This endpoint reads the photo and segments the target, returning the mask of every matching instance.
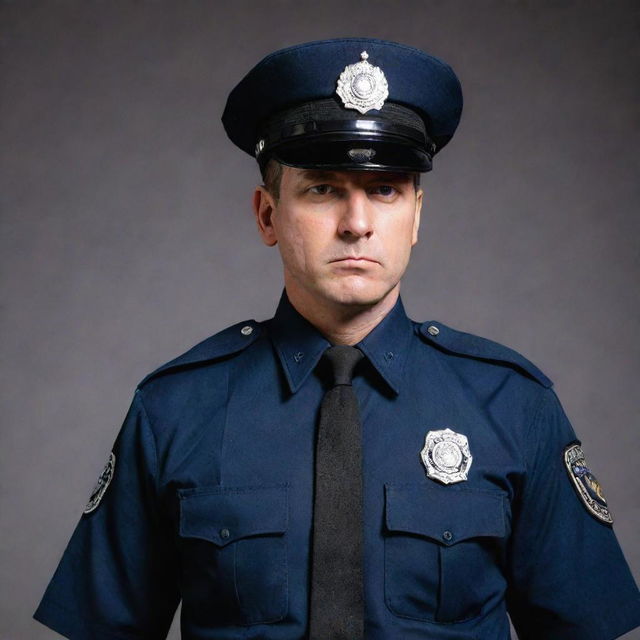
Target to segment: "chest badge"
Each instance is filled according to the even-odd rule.
[[[448,428],[443,430],[429,431],[426,436],[425,443],[420,455],[427,472],[427,476],[444,484],[451,484],[467,480],[467,474],[473,460],[470,450],[467,437]]]

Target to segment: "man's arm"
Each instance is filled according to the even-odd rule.
[[[554,392],[549,389],[543,392],[528,433],[525,456],[526,478],[514,507],[513,530],[509,562],[509,612],[521,640],[612,640],[640,624],[640,596],[607,516],[608,508],[595,478],[582,459],[571,465],[572,454],[578,450],[576,436]],[[574,479],[581,481],[590,493],[581,492]]]
[[[110,459],[72,537],[59,565],[34,616],[39,621],[72,640],[105,640],[135,638],[165,638],[179,600],[174,552],[169,530],[158,507],[157,485],[157,461],[154,437],[142,401],[141,392],[137,391],[116,442]]]

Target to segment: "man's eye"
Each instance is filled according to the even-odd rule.
[[[387,185],[380,185],[373,188],[373,192],[378,194],[384,197],[390,197],[396,194],[397,190],[393,186]]]
[[[315,185],[309,188],[309,191],[317,195],[325,195],[332,192],[333,188],[327,184],[321,184],[319,185]]]

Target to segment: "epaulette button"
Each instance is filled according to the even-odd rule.
[[[430,325],[427,330],[430,335],[434,337],[438,335],[440,331],[438,327],[434,325]]]

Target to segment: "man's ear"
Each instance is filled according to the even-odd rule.
[[[422,204],[423,204],[423,197],[424,193],[422,189],[418,189],[416,195],[416,199],[414,217],[413,231],[412,242],[413,247],[418,241],[418,233],[420,224]]]
[[[272,216],[276,207],[274,198],[267,190],[264,186],[260,185],[256,187],[253,197],[253,209],[259,231],[263,242],[268,246],[274,246],[277,242],[277,238],[275,230],[272,223]]]

